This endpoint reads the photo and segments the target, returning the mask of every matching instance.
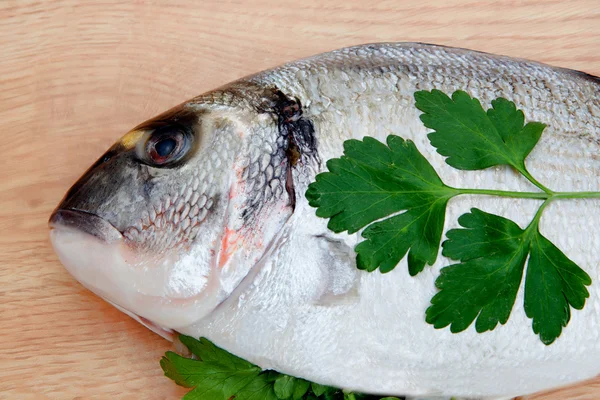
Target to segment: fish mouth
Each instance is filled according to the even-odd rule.
[[[83,232],[95,237],[103,242],[112,243],[123,239],[121,232],[114,227],[111,223],[95,214],[89,212],[73,209],[63,209],[59,208],[54,211],[49,220],[49,228],[54,229],[58,228],[65,229],[71,229]]]
[[[59,259],[67,271],[83,286],[151,330],[168,340],[173,340],[174,329],[181,326],[187,326],[201,318],[215,307],[220,288],[217,278],[200,267],[192,269],[199,274],[181,283],[189,274],[190,261],[197,255],[193,253],[171,252],[158,255],[132,248],[125,237],[110,223],[96,214],[74,209],[58,207],[49,219],[50,233],[50,241]],[[181,257],[188,257],[182,262]]]

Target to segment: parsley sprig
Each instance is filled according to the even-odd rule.
[[[420,117],[425,126],[433,130],[428,136],[430,142],[452,167],[462,170],[481,170],[494,166],[511,166],[541,191],[525,192],[470,188],[455,188],[444,184],[431,165],[410,140],[391,135],[384,144],[369,136],[361,140],[349,140],[344,143],[344,156],[327,161],[328,172],[319,174],[305,193],[310,205],[316,208],[317,217],[329,218],[328,227],[335,232],[353,233],[363,229],[362,236],[365,240],[356,246],[358,269],[388,273],[407,255],[408,272],[414,276],[436,261],[442,235],[448,201],[459,194],[488,195],[541,200],[541,204],[531,223],[524,229],[508,219],[475,208],[458,218],[461,228],[448,231],[442,254],[459,263],[443,268],[435,283],[439,291],[431,300],[431,305],[426,312],[426,321],[436,328],[450,327],[451,332],[462,332],[474,322],[477,332],[493,330],[499,324],[505,324],[510,316],[523,275],[526,261],[524,307],[527,316],[532,319],[532,329],[547,346],[555,341],[569,322],[571,309],[582,309],[589,294],[586,287],[591,284],[591,277],[539,232],[539,221],[546,206],[557,199],[600,197],[600,192],[556,192],[543,185],[527,169],[525,160],[539,140],[546,125],[538,122],[525,122],[525,115],[511,101],[501,98],[492,101],[490,110],[485,111],[478,100],[461,91],[454,92],[451,97],[438,90],[415,92],[416,107],[423,113]]]
[[[173,380],[179,385],[193,389],[184,396],[182,400],[228,400],[233,398],[237,400],[401,400],[395,397],[389,397],[383,398],[350,392],[314,383],[270,370],[265,370],[218,347],[204,337],[197,340],[188,336],[180,335],[179,339],[197,359],[183,357],[173,352],[167,352],[159,362],[166,376]]]

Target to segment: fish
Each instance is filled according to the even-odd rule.
[[[591,276],[593,283],[584,310],[572,312],[570,323],[553,345],[545,346],[533,332],[523,309],[523,287],[507,323],[481,335],[472,327],[458,334],[426,324],[425,315],[439,270],[452,262],[442,256],[415,277],[409,276],[405,259],[389,274],[357,270],[354,250],[361,234],[333,233],[308,204],[304,193],[317,174],[326,170],[326,161],[343,153],[343,141],[371,136],[381,141],[392,134],[411,140],[449,186],[529,191],[535,188],[513,169],[500,166],[477,172],[452,169],[429,143],[414,102],[415,91],[438,89],[448,94],[460,89],[479,99],[486,109],[497,96],[513,101],[529,119],[549,125],[527,160],[529,172],[555,191],[600,191],[600,79],[585,73],[529,61],[462,49],[419,43],[379,43],[349,47],[299,60],[240,79],[193,98],[133,128],[106,151],[68,191],[49,219],[51,242],[61,262],[82,285],[170,341],[177,333],[209,339],[219,346],[259,366],[331,386],[372,394],[423,396],[460,396],[492,399],[509,398],[594,377],[600,373],[600,289],[600,203],[593,198],[550,203],[542,219],[539,230]],[[458,227],[457,217],[474,207],[509,218],[524,228],[540,205],[536,200],[462,195],[449,201],[444,231]]]

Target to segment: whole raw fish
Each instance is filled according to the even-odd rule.
[[[239,80],[186,102],[131,130],[105,153],[68,192],[50,219],[52,244],[66,268],[83,285],[166,338],[176,331],[196,337],[204,336],[233,353],[263,367],[329,385],[368,393],[395,395],[509,397],[597,376],[600,372],[600,201],[589,199],[553,202],[545,213],[539,230],[592,277],[591,295],[582,311],[573,311],[570,323],[553,345],[545,346],[534,333],[522,307],[522,287],[508,323],[482,335],[472,327],[458,334],[426,324],[424,312],[436,290],[434,282],[441,268],[452,262],[440,255],[437,262],[415,277],[409,277],[405,260],[389,274],[356,270],[354,249],[360,235],[334,234],[308,205],[303,193],[317,173],[325,170],[325,160],[342,155],[344,140],[372,136],[382,141],[391,133],[413,140],[447,184],[454,186],[529,191],[536,189],[520,175],[505,166],[467,172],[450,168],[429,143],[414,102],[414,91],[438,89],[450,94],[458,88],[481,100],[485,109],[498,96],[514,101],[529,119],[549,124],[527,161],[528,168],[542,183],[557,191],[600,191],[600,79],[580,72],[466,50],[412,43],[354,46],[298,61]],[[510,218],[525,227],[540,204],[534,200],[463,195],[450,201],[445,230],[457,227],[457,217],[474,207]]]

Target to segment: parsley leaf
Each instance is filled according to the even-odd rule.
[[[570,318],[570,307],[580,310],[585,306],[585,299],[590,296],[586,287],[592,283],[589,275],[568,258],[553,244],[536,230],[536,234],[532,237],[531,253],[527,268],[524,305],[527,316],[533,319],[533,331],[538,334],[543,343],[549,345],[561,334],[562,328],[566,326]]]
[[[392,135],[387,138],[387,146],[373,138],[365,137],[363,141],[349,140],[344,143],[344,154],[341,158],[329,160],[327,164],[329,171],[316,176],[316,181],[309,186],[306,196],[311,206],[316,207],[318,216],[330,219],[328,227],[335,232],[347,231],[353,233],[371,223],[361,235],[368,240],[356,247],[358,268],[370,271],[380,268],[381,272],[390,272],[409,251],[408,264],[411,275],[415,275],[423,269],[426,263],[433,264],[436,260],[444,223],[446,203],[457,192],[443,183],[433,168],[417,149],[413,142]],[[389,219],[373,223],[377,220],[401,211],[406,211]]]
[[[458,223],[466,229],[454,229],[447,232],[448,239],[443,244],[443,255],[452,259],[458,260],[462,263],[443,268],[435,283],[440,290],[431,300],[431,305],[426,312],[426,321],[436,328],[442,328],[449,325],[453,333],[463,331],[477,318],[476,327],[477,333],[494,329],[498,323],[505,324],[513,307],[520,284],[528,248],[523,238],[524,231],[517,225],[508,219],[473,208],[471,212],[461,216]]]
[[[169,351],[162,358],[160,364],[166,376],[173,380],[180,386],[194,388],[184,396],[182,400],[228,400],[232,398],[239,400],[338,400],[348,399],[375,400],[380,398],[340,390],[269,370],[264,371],[259,367],[233,355],[204,338],[198,340],[180,334],[179,338],[198,359],[189,359]]]
[[[525,261],[530,251],[525,284],[525,310],[528,317],[533,319],[533,329],[544,344],[550,344],[559,336],[569,320],[570,308],[582,309],[589,294],[585,286],[591,284],[591,278],[539,232],[537,218],[524,230],[508,219],[473,208],[470,212],[459,217],[459,223],[464,229],[454,229],[447,232],[448,240],[443,243],[443,255],[462,262],[442,269],[435,283],[440,290],[431,300],[431,305],[426,312],[426,321],[436,328],[442,328],[449,325],[453,333],[464,331],[477,317],[476,326],[477,333],[492,330],[499,324],[506,324],[513,306],[522,278]]]
[[[523,166],[524,161],[539,140],[546,125],[538,122],[534,122],[524,123],[525,119],[524,113],[516,108],[516,105],[512,102],[502,98],[491,101],[492,108],[487,111],[488,118],[489,118],[509,150],[512,152],[512,161],[511,165],[517,168]]]
[[[445,213],[448,197],[430,199],[418,207],[412,208],[401,214],[370,225],[363,231],[362,236],[367,239],[356,247],[358,268],[371,271],[379,266],[380,272],[385,273],[391,271],[406,254],[409,248],[408,261],[409,274],[413,276],[422,271],[426,263],[433,264],[436,259],[441,238],[445,217]]]
[[[302,399],[309,389],[310,385],[308,381],[287,375],[281,375],[275,380],[274,387],[275,393],[279,399],[283,400],[287,399],[291,399],[296,400]]]
[[[274,391],[273,383],[268,380],[266,374],[261,374],[237,392],[234,393],[234,398],[237,400],[278,400],[278,398]]]
[[[427,136],[431,143],[441,155],[447,156],[446,162],[454,168],[466,170],[478,170],[498,165],[510,165],[520,171],[524,170],[524,160],[539,140],[546,125],[533,121],[524,126],[524,114],[510,101],[500,98],[493,101],[491,109],[485,112],[478,100],[461,91],[454,92],[451,98],[439,90],[432,90],[431,92],[421,91],[415,93],[416,107],[424,113],[419,117],[426,127],[435,130]]]
[[[316,383],[312,382],[314,383],[311,383],[311,389],[316,396],[321,396],[325,394],[330,388],[327,386]]]
[[[172,352],[167,352],[160,362],[166,376],[172,379],[178,384],[185,387],[196,387],[183,398],[187,400],[198,398],[211,398],[227,400],[235,394],[239,399],[257,391],[256,383],[253,387],[247,387],[250,383],[255,382],[262,370],[258,367],[225,351],[219,349],[208,340],[202,339],[198,342],[193,339],[182,335],[181,340],[200,360],[194,360],[182,357]],[[260,392],[266,400],[269,396],[269,392],[266,388]]]

